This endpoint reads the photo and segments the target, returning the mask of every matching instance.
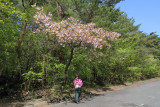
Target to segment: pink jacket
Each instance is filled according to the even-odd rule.
[[[72,82],[75,84],[78,84],[79,86],[83,86],[83,83],[81,79],[76,79]]]

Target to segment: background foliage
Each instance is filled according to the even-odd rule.
[[[73,87],[72,82],[74,78],[75,74],[79,74],[84,83],[84,87],[88,87],[103,86],[107,84],[123,84],[127,81],[133,81],[151,78],[159,76],[160,68],[160,37],[154,32],[152,32],[148,35],[139,30],[139,25],[134,25],[134,19],[128,18],[126,13],[115,8],[115,5],[123,0],[27,0],[29,1],[22,0],[0,0],[0,85],[0,97],[12,95],[23,90],[33,90],[45,88],[51,88],[56,87],[59,91],[63,85],[67,89]],[[92,22],[96,23],[96,27],[101,27],[108,31],[121,33],[121,37],[116,41],[110,40],[111,48],[103,47],[103,49],[94,49],[90,46],[86,49],[80,47],[76,47],[73,52],[73,57],[66,73],[64,72],[71,55],[70,46],[63,47],[58,44],[55,40],[45,33],[38,34],[34,32],[38,27],[33,16],[37,10],[34,6],[35,4],[40,7],[43,6],[46,13],[50,12],[53,14],[52,21],[61,21],[71,16],[75,17],[85,24]]]

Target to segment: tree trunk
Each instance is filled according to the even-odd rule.
[[[58,8],[57,13],[58,17],[64,18],[63,17],[65,16],[64,11],[60,3],[57,1],[56,4],[57,2],[57,6]]]
[[[21,79],[22,71],[21,66],[22,68],[21,63],[21,50],[22,40],[23,36],[25,33],[27,22],[25,20],[22,25],[22,31],[18,41],[16,52],[17,52],[18,63],[19,69],[20,73],[19,71],[20,77],[20,81]]]
[[[43,63],[42,68],[43,75],[42,82],[42,87],[44,87],[45,79],[46,75],[45,77],[45,67],[44,69],[45,63],[45,56],[43,56],[43,60],[42,58],[43,62],[42,65]]]
[[[65,70],[64,74],[65,72],[64,79],[66,81],[64,81],[66,85],[67,77],[67,72],[73,58],[73,55],[74,47],[71,47],[71,51],[69,52],[71,52],[69,60],[67,63]]]

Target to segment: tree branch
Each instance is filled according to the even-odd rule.
[[[70,57],[65,69],[65,75],[66,75],[69,67],[73,58],[73,55],[74,47],[71,47],[71,52],[70,50],[71,54]]]

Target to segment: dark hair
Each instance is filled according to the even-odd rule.
[[[79,77],[79,75],[75,75],[75,77]]]

